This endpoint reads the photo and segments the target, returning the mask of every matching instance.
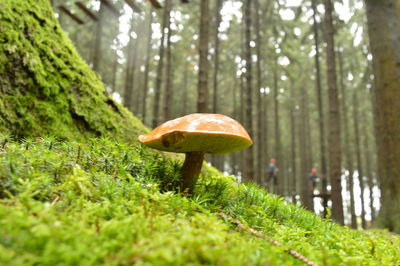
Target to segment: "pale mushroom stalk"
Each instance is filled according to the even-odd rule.
[[[187,152],[186,155],[184,163],[181,170],[182,182],[182,192],[190,194],[194,189],[196,182],[201,170],[205,153],[206,152]]]

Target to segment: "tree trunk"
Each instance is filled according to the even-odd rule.
[[[266,182],[267,178],[267,170],[269,154],[269,147],[270,147],[269,143],[269,139],[268,137],[270,136],[269,131],[269,120],[270,122],[269,115],[269,108],[268,110],[269,104],[269,100],[267,94],[264,94],[263,99],[263,107],[264,105],[263,112],[264,121],[263,126],[263,133],[264,131],[263,138],[263,143],[264,141],[263,148],[264,146],[263,152],[263,156],[265,159],[265,165],[262,166],[263,170],[263,182],[266,188],[267,186]]]
[[[102,52],[101,51],[101,46],[103,34],[104,15],[105,9],[104,5],[100,0],[100,8],[98,12],[98,18],[95,31],[94,46],[93,52],[92,67],[94,71],[99,72],[99,67],[101,59]]]
[[[274,120],[275,138],[274,155],[277,162],[277,166],[279,165],[281,166],[277,168],[282,168],[281,155],[281,149],[280,128],[279,111],[278,90],[278,69],[277,58],[275,58],[275,65],[273,73],[273,79],[274,101]],[[273,189],[274,192],[278,194],[282,193],[283,189],[283,182],[277,176],[277,185],[276,187],[273,183],[272,185]],[[278,173],[278,176],[282,175]]]
[[[292,202],[295,202],[295,197],[297,194],[297,162],[296,158],[297,156],[296,149],[297,145],[296,138],[297,134],[296,130],[295,105],[296,105],[295,100],[296,98],[294,86],[292,84],[291,89],[291,98],[293,102],[290,105],[290,120],[291,142],[291,172],[292,170],[291,183],[289,189],[290,189],[289,193],[292,197]]]
[[[116,52],[114,54],[113,71],[112,69],[113,72],[111,84],[111,88],[112,92],[116,91],[116,80],[118,69],[118,56]]]
[[[171,0],[167,0],[165,5],[165,9],[167,9],[169,13],[168,15],[168,19],[166,22],[166,27],[168,31],[167,36],[167,40],[166,55],[167,59],[166,64],[166,80],[164,90],[164,94],[163,117],[163,122],[167,121],[171,119],[172,96],[172,64],[171,41],[171,26],[170,28],[171,20],[171,16],[170,14],[172,6]]]
[[[209,30],[209,0],[201,0],[200,3],[200,24],[199,47],[199,64],[198,87],[197,112],[202,113],[208,113],[208,52]]]
[[[219,38],[218,36],[219,32],[219,28],[221,20],[221,15],[220,13],[222,5],[222,0],[216,0],[215,15],[215,25],[214,46],[214,63],[213,84],[213,106],[212,111],[213,113],[217,113],[218,105],[218,80],[219,60]]]
[[[136,82],[136,74],[138,62],[139,44],[140,37],[141,33],[140,31],[136,31],[137,36],[134,45],[133,57],[132,61],[131,80],[131,89],[130,87],[131,93],[131,101],[133,102],[132,98],[135,94],[135,101],[132,107],[132,113],[137,114],[139,109],[140,91],[140,86],[136,85],[141,83],[140,82]]]
[[[262,42],[261,35],[260,19],[261,21],[259,0],[254,0],[255,6],[254,10],[255,14],[255,21],[256,43],[256,47],[257,63],[256,61],[257,79],[256,93],[257,99],[257,131],[257,136],[256,140],[258,144],[257,147],[256,166],[256,170],[257,182],[262,185],[263,167],[266,167],[267,162],[266,161],[263,152],[264,147],[263,136],[264,132],[263,131],[263,122],[264,124],[263,115],[263,109],[262,100],[263,94],[261,93],[262,83],[262,75],[261,60],[262,56],[261,51],[261,46]]]
[[[363,140],[363,145],[365,149],[366,173],[367,178],[368,176],[369,197],[369,206],[371,214],[371,221],[374,221],[376,215],[375,214],[374,203],[373,205],[374,199],[374,195],[373,191],[374,183],[373,177],[374,177],[371,164],[372,164],[372,159],[371,155],[373,152],[371,149],[370,144],[371,138],[369,134],[368,135],[369,130],[367,128],[368,121],[366,117],[365,113],[363,113],[362,118],[362,123],[363,127],[362,127],[361,131],[366,133],[365,134]]]
[[[354,174],[353,155],[351,151],[349,121],[347,105],[347,98],[344,81],[344,76],[342,56],[340,52],[338,57],[340,78],[341,100],[341,105],[343,118],[344,134],[344,146],[345,158],[344,162],[346,162],[344,166],[349,172],[348,180],[347,180],[350,197],[350,208],[351,222],[350,226],[355,229],[357,229],[357,221],[355,211],[354,183],[353,176]]]
[[[337,87],[336,68],[334,45],[334,35],[332,13],[332,5],[331,0],[325,0],[325,16],[326,38],[327,45],[326,49],[327,57],[327,72],[329,95],[329,175],[331,183],[332,217],[337,223],[344,224],[343,210],[341,179],[341,159],[340,136],[340,121],[339,104]]]
[[[130,110],[131,112],[132,110],[132,76],[133,70],[132,72],[133,66],[134,42],[134,41],[131,35],[133,30],[133,18],[131,18],[131,24],[129,32],[129,41],[127,47],[127,56],[126,71],[125,75],[124,94],[124,106]]]
[[[237,113],[237,92],[238,86],[237,82],[238,80],[236,76],[236,71],[233,71],[234,82],[233,87],[233,91],[232,98],[233,106],[231,114],[233,118],[237,118],[239,116]],[[231,154],[231,158],[232,170],[231,174],[235,175],[239,174],[237,172],[238,166],[237,168],[238,163],[238,159],[237,161],[238,156],[238,152],[236,152]]]
[[[183,75],[183,79],[182,98],[182,102],[183,100],[181,114],[182,116],[187,114],[188,113],[187,109],[188,95],[188,72],[189,74],[188,65],[189,65],[188,61],[185,61]]]
[[[141,112],[143,123],[144,121],[145,124],[147,112],[146,114],[147,108],[147,98],[149,86],[149,80],[150,64],[151,50],[152,30],[151,26],[153,21],[153,13],[152,15],[153,8],[150,7],[149,11],[148,32],[148,36],[146,48],[147,49],[146,54],[145,64],[144,79],[144,83],[142,95],[142,112]]]
[[[245,3],[245,10],[244,14],[245,24],[245,48],[246,70],[246,96],[245,115],[246,113],[245,121],[246,129],[251,137],[253,137],[253,125],[252,118],[253,120],[252,109],[253,102],[252,95],[252,60],[250,43],[251,39],[251,4],[252,0],[247,0]],[[253,150],[253,146],[249,146],[245,151],[245,166],[244,177],[246,181],[254,181],[254,173]]]
[[[317,10],[316,5],[316,0],[312,0],[313,18],[313,23],[314,41],[316,54],[315,57],[316,83],[317,100],[318,110],[319,132],[320,154],[320,160],[321,167],[320,171],[321,185],[321,194],[327,195],[327,190],[328,180],[327,176],[326,149],[325,128],[325,124],[323,108],[323,101],[321,79],[320,61],[319,44],[319,35],[316,17]],[[324,218],[326,215],[326,210],[328,206],[328,198],[323,196],[322,200],[322,204],[324,209],[323,214]]]
[[[357,97],[356,90],[353,94],[353,109],[354,131],[355,140],[356,154],[356,160],[358,176],[360,189],[361,207],[361,224],[363,229],[367,228],[366,227],[365,213],[364,194],[364,179],[363,181],[364,176],[362,163],[361,158],[360,130],[359,121],[358,103]]]
[[[157,68],[157,72],[155,86],[154,98],[153,107],[153,119],[152,124],[153,128],[157,126],[159,123],[159,116],[161,92],[161,88],[163,77],[163,71],[164,51],[165,29],[167,22],[170,18],[169,17],[170,13],[168,9],[169,8],[164,8],[163,19],[161,29],[161,34],[162,34],[160,42],[159,53],[159,58]]]
[[[307,140],[307,110],[306,112],[307,104],[306,105],[307,92],[302,84],[301,90],[300,109],[301,120],[300,129],[300,155],[301,153],[300,159],[301,163],[300,172],[301,178],[300,176],[301,184],[301,196],[302,202],[305,208],[309,210],[314,211],[313,199],[312,194],[311,185],[308,179],[308,173],[310,169],[308,159],[309,155],[308,155],[310,147]]]
[[[222,5],[222,0],[218,0],[216,1],[215,12],[215,23],[214,46],[214,61],[213,84],[213,103],[212,112],[214,113],[218,113],[218,73],[220,65],[219,64],[219,28],[221,20],[221,15],[220,13]],[[213,166],[222,171],[223,160],[222,155],[214,155],[211,160]]]
[[[400,95],[399,91],[400,85],[400,26],[399,17],[397,11],[400,10],[400,3],[396,0],[366,0],[368,26],[375,78],[375,94],[376,130],[378,149],[378,171],[380,180],[381,196],[381,202],[382,206],[378,218],[378,223],[392,231],[400,233],[400,137]]]

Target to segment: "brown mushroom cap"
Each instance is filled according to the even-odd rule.
[[[243,126],[233,119],[224,115],[218,114],[212,114],[198,113],[188,115],[163,123],[148,134],[139,136],[139,141],[146,145],[159,150],[184,153],[189,152],[204,152],[214,154],[222,154],[236,151],[247,147],[253,144],[253,142]]]

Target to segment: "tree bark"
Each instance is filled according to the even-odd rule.
[[[339,105],[337,85],[336,68],[334,45],[334,35],[332,13],[333,8],[331,0],[325,0],[325,17],[326,39],[327,45],[326,49],[327,57],[327,69],[329,104],[329,150],[329,175],[331,183],[332,217],[334,220],[340,224],[344,223],[341,180],[341,159],[340,136],[340,120]]]
[[[257,146],[256,171],[257,182],[262,185],[262,179],[263,173],[262,169],[267,165],[263,152],[264,147],[263,136],[264,132],[263,131],[263,123],[265,122],[263,119],[263,109],[262,100],[263,94],[261,93],[262,83],[262,73],[261,60],[262,56],[261,51],[261,46],[262,42],[261,35],[260,19],[261,21],[259,0],[254,1],[255,6],[254,10],[255,14],[255,21],[256,43],[256,50],[257,60],[256,64],[257,78],[256,94],[257,98],[257,102],[256,106],[257,112],[257,136],[256,140],[258,144]]]
[[[161,31],[162,36],[161,37],[159,51],[159,58],[157,68],[157,72],[155,86],[154,98],[153,107],[153,119],[152,124],[153,128],[157,126],[159,123],[160,97],[161,99],[161,88],[163,77],[163,71],[164,51],[165,29],[167,22],[170,18],[169,17],[170,13],[168,9],[169,8],[164,8],[163,18],[162,22]]]
[[[116,91],[116,80],[118,68],[119,63],[118,62],[118,56],[116,52],[114,54],[113,71],[112,69],[113,72],[111,84],[111,88],[112,92]]]
[[[130,110],[131,112],[132,110],[132,83],[133,63],[134,45],[134,41],[131,35],[132,35],[133,29],[133,18],[131,18],[131,24],[129,32],[129,41],[127,47],[127,59],[125,76],[124,93],[124,106]]]
[[[371,221],[375,221],[374,220],[376,216],[374,206],[374,195],[373,191],[374,185],[374,177],[371,164],[372,164],[372,159],[371,154],[374,152],[371,150],[370,143],[371,139],[370,134],[368,134],[369,131],[367,127],[368,121],[366,117],[365,113],[363,113],[362,118],[362,126],[363,124],[361,131],[365,133],[363,141],[363,145],[365,149],[366,173],[367,178],[368,176],[369,197],[369,206],[371,214]]]
[[[294,86],[292,84],[291,89],[291,98],[293,102],[290,105],[290,120],[291,142],[291,169],[292,173],[291,180],[289,195],[293,196],[292,197],[292,202],[295,202],[295,198],[297,194],[297,159],[296,161],[297,155],[296,149],[297,145],[296,138],[297,134],[296,129],[296,120],[295,115],[296,117],[295,104],[296,106],[295,100],[296,98]]]
[[[400,3],[396,0],[366,0],[368,28],[371,50],[373,57],[375,92],[376,133],[378,148],[378,170],[380,182],[381,194],[381,208],[377,221],[379,225],[387,228],[391,231],[400,233],[400,140],[400,95],[399,91],[400,85],[400,23],[398,13],[400,9]]]
[[[353,155],[351,151],[349,121],[347,105],[347,98],[344,81],[344,77],[343,62],[341,53],[339,53],[338,56],[340,78],[341,100],[341,106],[343,118],[344,134],[344,144],[345,150],[344,148],[345,161],[344,168],[348,170],[349,174],[347,180],[350,197],[350,210],[351,222],[350,226],[355,229],[357,229],[357,218],[355,212],[355,207],[354,184],[353,174],[354,175]]]
[[[147,98],[149,86],[149,80],[150,64],[151,50],[152,30],[151,25],[152,27],[153,17],[153,13],[152,15],[153,8],[150,7],[149,11],[148,30],[148,36],[146,48],[145,70],[144,73],[144,83],[142,95],[142,112],[141,112],[143,123],[144,121],[145,124],[147,112],[146,114],[147,108]]]
[[[353,109],[354,131],[355,140],[356,154],[356,160],[358,176],[360,189],[361,209],[361,225],[364,230],[366,227],[365,212],[364,191],[364,179],[363,181],[364,175],[363,168],[361,158],[361,150],[360,135],[359,116],[358,105],[359,103],[357,97],[356,90],[353,94]]]
[[[92,67],[94,71],[99,72],[99,68],[102,54],[101,51],[102,37],[103,33],[104,15],[105,9],[104,5],[100,0],[100,8],[98,12],[98,18],[95,31],[94,46],[93,56],[92,63]]]
[[[325,124],[323,108],[323,100],[321,80],[320,60],[319,45],[319,35],[316,17],[317,10],[316,5],[316,0],[312,0],[313,18],[313,23],[314,41],[316,54],[315,57],[316,83],[317,100],[318,110],[319,133],[320,151],[320,159],[321,169],[320,173],[321,183],[321,194],[327,195],[327,190],[328,180],[327,176],[326,149],[325,128]],[[322,200],[322,204],[324,209],[323,214],[324,218],[326,215],[326,210],[328,206],[328,198],[323,196]]]
[[[186,61],[185,60],[183,75],[183,79],[182,98],[182,102],[183,100],[181,114],[182,116],[187,114],[188,113],[187,109],[188,95],[188,71],[189,73],[188,67],[189,63]]]
[[[219,28],[221,20],[221,15],[220,13],[222,5],[222,0],[218,0],[216,1],[215,12],[215,23],[214,46],[214,61],[213,84],[213,102],[212,112],[214,113],[218,113],[218,73],[220,65],[219,62]],[[211,159],[212,163],[213,167],[214,166],[221,171],[223,171],[222,166],[223,168],[223,155],[213,155]]]
[[[300,171],[301,179],[300,177],[301,183],[301,197],[304,207],[311,211],[314,211],[313,199],[312,194],[311,185],[308,179],[308,174],[310,169],[308,159],[308,151],[310,147],[307,140],[307,110],[306,112],[307,105],[306,103],[307,93],[303,85],[301,85],[300,113],[301,117],[300,132],[300,154],[301,154],[300,158],[301,164]]]
[[[166,22],[166,27],[168,31],[167,37],[166,58],[167,56],[166,67],[166,80],[164,90],[164,94],[163,117],[163,122],[167,121],[171,119],[172,96],[172,67],[171,36],[171,26],[170,28],[171,20],[171,16],[170,14],[172,6],[171,0],[167,0],[165,5],[165,9],[168,9],[169,14],[168,15],[168,19]]]
[[[282,166],[281,161],[281,147],[280,130],[279,109],[278,92],[279,94],[278,83],[278,67],[277,58],[275,58],[275,66],[273,72],[273,78],[274,110],[274,119],[275,139],[274,154],[278,167],[278,165]],[[278,194],[282,193],[283,189],[283,182],[277,176],[277,186],[273,185],[272,183],[273,191]]]
[[[214,45],[214,63],[213,84],[213,106],[212,111],[213,113],[217,113],[218,105],[218,81],[219,59],[219,28],[221,20],[221,15],[220,13],[222,5],[222,0],[216,0],[215,15],[215,24]]]
[[[198,87],[197,112],[202,113],[208,113],[208,53],[209,31],[209,0],[201,0],[200,3],[200,24],[199,47],[199,64]]]
[[[245,23],[245,49],[246,71],[245,75],[246,79],[246,100],[245,111],[246,115],[245,120],[246,129],[251,137],[253,137],[253,125],[252,118],[253,120],[252,108],[253,102],[252,82],[252,60],[250,43],[251,39],[251,23],[252,25],[251,16],[251,6],[252,0],[247,0],[245,3],[245,11],[244,15]],[[253,146],[249,146],[245,151],[245,162],[244,177],[246,181],[254,181],[254,167],[253,150]]]

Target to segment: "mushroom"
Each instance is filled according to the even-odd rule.
[[[196,182],[201,169],[205,153],[216,154],[221,154],[233,152],[248,147],[254,143],[242,125],[233,119],[224,115],[218,114],[195,113],[168,121],[160,125],[148,134],[139,136],[139,141],[148,146],[158,150],[182,153],[186,154],[185,160],[181,170],[182,182],[182,191],[189,194],[193,191]]]

